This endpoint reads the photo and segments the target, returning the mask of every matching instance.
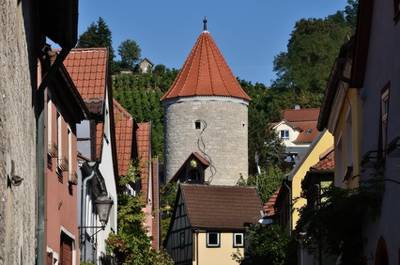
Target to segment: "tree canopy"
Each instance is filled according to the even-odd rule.
[[[86,31],[80,35],[77,46],[79,48],[102,47],[107,47],[109,50],[109,55],[110,63],[114,58],[114,51],[112,45],[112,35],[111,31],[103,18],[99,17],[97,21],[90,24]]]
[[[135,66],[135,64],[139,59],[141,55],[141,50],[139,46],[136,41],[129,39],[127,39],[121,43],[118,49],[118,55],[119,53],[121,59],[121,63],[120,64],[121,68],[125,68],[133,70]]]
[[[334,15],[328,17],[324,19],[302,19],[297,22],[289,40],[287,52],[282,52],[275,57],[274,64],[274,68],[278,77],[273,84],[273,88],[288,88],[293,90],[295,94],[297,103],[303,106],[319,106],[321,102],[332,66],[340,48],[346,37],[351,32],[351,28],[347,23],[345,18],[340,11]]]
[[[143,201],[140,196],[132,196],[123,192],[118,195],[118,230],[117,234],[111,234],[107,240],[107,245],[108,251],[114,253],[117,263],[124,265],[170,265],[174,264],[169,255],[162,250],[160,251],[156,251],[151,248],[150,238],[147,236],[144,226],[143,228],[144,219],[144,215],[142,210],[144,206]],[[138,163],[132,163],[126,176],[120,177],[118,182],[119,190],[125,190],[126,184],[134,183],[139,177],[140,172],[138,168]]]
[[[160,99],[163,94],[170,86],[174,80],[177,74],[177,70],[173,69],[164,69],[164,72],[155,71],[151,73],[123,74],[115,75],[112,83],[114,92],[113,95],[121,104],[133,117],[136,122],[142,122],[151,121],[152,125],[152,152],[154,156],[158,156],[161,160],[163,156],[163,122],[164,114]]]

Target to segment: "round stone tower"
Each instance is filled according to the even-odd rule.
[[[213,185],[235,185],[241,177],[247,180],[248,172],[248,106],[250,98],[240,86],[208,31],[205,29],[201,34],[172,86],[161,99],[165,109],[165,170],[167,182],[174,176],[192,153],[197,153],[210,163],[204,174],[205,181]]]

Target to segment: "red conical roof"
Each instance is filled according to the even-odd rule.
[[[171,87],[160,100],[170,99],[180,97],[203,96],[222,96],[239,98],[250,101],[250,97],[246,93],[241,87],[238,81],[232,73],[223,56],[214,41],[209,32],[203,30],[176,79]]]

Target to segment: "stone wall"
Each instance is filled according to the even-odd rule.
[[[5,0],[0,2],[0,141],[0,265],[29,264],[35,264],[36,200],[36,189],[35,120],[32,94],[36,76],[34,68],[34,61],[30,55],[28,44],[31,38],[30,29],[25,27],[32,24],[29,20],[32,16],[26,11],[30,10],[28,1]],[[14,174],[24,178],[20,186],[7,186],[7,169],[10,165],[11,160],[14,165]]]
[[[212,159],[212,166],[207,169],[205,179],[211,181],[211,184],[218,185],[235,185],[239,179],[241,175],[246,179],[248,175],[248,109],[247,102],[236,99],[224,97],[196,97],[164,103],[165,109],[165,172],[167,181],[169,181],[192,152],[197,152],[201,153],[198,146],[198,139],[202,136],[205,146],[205,153]],[[195,124],[196,120],[205,121],[207,126],[203,133],[201,133],[204,125],[202,121],[202,129],[196,129]],[[213,165],[215,168],[215,174],[213,177],[211,169]]]

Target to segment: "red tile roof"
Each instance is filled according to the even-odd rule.
[[[64,61],[64,64],[73,80],[81,95],[84,100],[96,98],[104,99],[107,77],[107,68],[108,52],[107,48],[86,48],[82,49],[72,49],[68,56]]]
[[[305,109],[288,109],[283,111],[282,116],[283,119],[290,122],[310,121],[318,121],[318,118],[320,110],[319,108],[307,108]]]
[[[147,198],[148,194],[149,172],[149,167],[151,152],[151,125],[150,121],[145,123],[139,123],[138,128],[136,132],[137,150],[140,163],[141,179],[141,188],[144,198]]]
[[[105,92],[107,81],[108,48],[77,48],[71,50],[64,62],[66,68],[78,90],[82,98],[83,98],[91,113],[98,114],[102,114],[103,104],[105,97]],[[100,160],[101,156],[104,129],[103,120],[96,124],[96,158]]]
[[[263,207],[264,211],[267,216],[273,216],[276,214],[275,205],[278,195],[281,189],[281,185],[273,194],[264,205]]]
[[[311,171],[333,171],[335,168],[335,163],[334,150],[333,148],[329,148],[325,153],[321,155],[320,160],[318,163],[311,167]]]
[[[227,64],[222,54],[216,45],[209,32],[204,31],[199,37],[196,43],[184,64],[179,74],[171,87],[161,99],[164,100],[179,97],[202,96],[222,96],[240,98],[246,100],[250,100],[250,98],[242,88]]]
[[[255,188],[253,187],[225,186],[195,185],[194,184],[180,184],[181,191],[185,204],[190,224],[192,228],[230,229],[243,229],[245,224],[254,224],[258,222],[262,208],[262,204]]]
[[[113,104],[115,131],[116,146],[118,165],[118,176],[125,176],[128,170],[130,164],[132,160],[132,151],[134,127],[134,122],[132,116],[113,98]]]
[[[315,138],[318,134],[317,126],[320,109],[318,108],[309,108],[305,109],[287,109],[282,112],[282,119],[290,123],[290,125],[300,130],[300,133],[294,142],[298,144],[307,143],[311,143]]]
[[[305,121],[295,122],[291,122],[292,125],[301,130],[298,136],[294,142],[298,144],[306,143],[310,143],[318,136],[319,132],[316,127],[317,127],[317,120],[313,121]]]

